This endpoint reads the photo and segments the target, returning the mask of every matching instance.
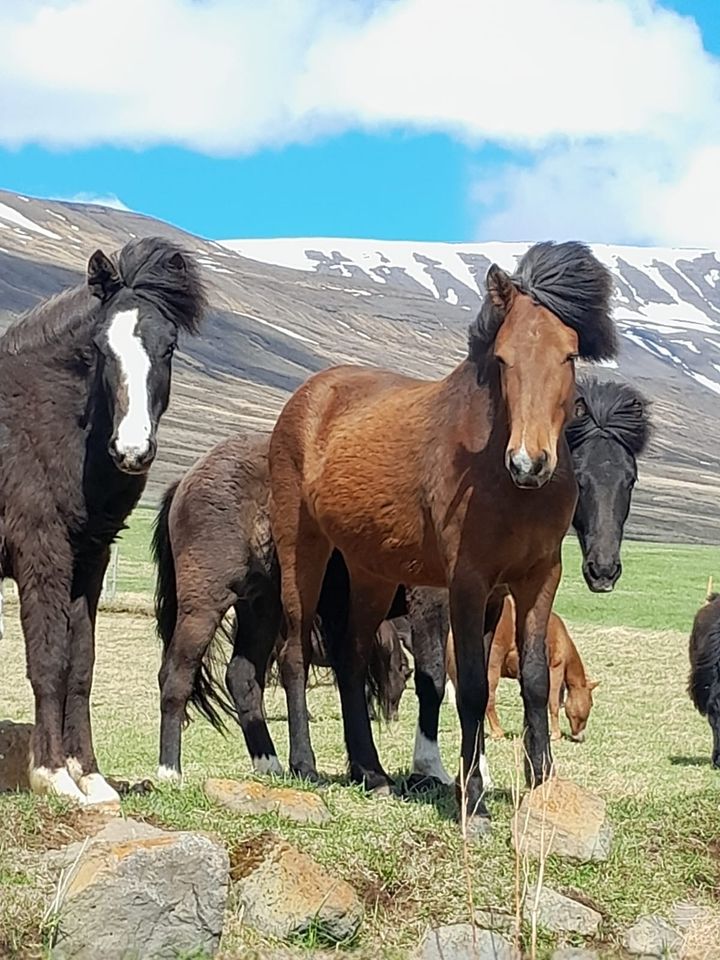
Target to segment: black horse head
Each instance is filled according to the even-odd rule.
[[[172,357],[180,329],[195,333],[205,305],[205,297],[197,266],[179,247],[162,238],[145,238],[127,243],[112,261],[100,249],[91,257],[88,266],[88,288],[100,300],[103,317],[97,324],[94,343],[102,358],[102,373],[112,426],[107,452],[119,470],[127,473],[145,474],[153,461],[157,448],[157,426],[169,402]]]
[[[570,447],[579,494],[573,522],[583,553],[583,573],[588,586],[594,592],[611,592],[622,572],[620,553],[624,527],[629,512],[632,493],[637,477],[637,458],[645,449],[650,433],[649,403],[629,385],[590,378],[579,382],[575,418],[567,428],[566,435]]]

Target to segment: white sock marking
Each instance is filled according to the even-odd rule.
[[[105,803],[120,803],[120,795],[107,782],[101,774],[96,772],[82,777],[77,785],[85,796],[85,804],[89,805]]]
[[[29,776],[31,788],[34,793],[41,795],[54,795],[72,800],[81,805],[85,805],[87,801],[85,796],[78,787],[65,766],[53,770],[43,767],[35,768],[31,767]]]
[[[116,312],[110,323],[107,336],[109,345],[117,359],[127,394],[127,410],[118,428],[116,445],[119,454],[130,457],[140,457],[146,452],[152,431],[149,408],[148,379],[151,367],[150,361],[140,338],[135,332],[138,320],[138,309]]]
[[[180,773],[177,769],[163,765],[159,765],[157,772],[157,779],[161,782],[180,784],[182,779]]]
[[[493,789],[494,783],[490,773],[488,762],[485,754],[482,752],[479,762],[479,767],[483,783],[483,788],[485,791]]]
[[[72,779],[78,784],[83,775],[82,767],[76,757],[67,757],[66,760],[65,765]]]
[[[423,776],[431,776],[446,784],[451,784],[453,780],[444,767],[440,756],[438,742],[428,739],[418,725],[416,733],[412,769],[413,773]]]
[[[253,768],[255,773],[265,775],[271,774],[281,776],[283,775],[283,768],[277,756],[262,755],[252,758]]]

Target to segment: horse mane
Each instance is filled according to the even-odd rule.
[[[116,293],[104,303],[91,294],[86,281],[76,287],[62,292],[40,303],[16,320],[0,338],[0,355],[16,354],[25,349],[36,348],[58,342],[63,336],[94,322],[123,291],[128,290],[148,301],[180,329],[195,335],[208,302],[197,263],[179,246],[161,237],[147,237],[130,241],[110,258],[118,271],[120,285]],[[178,254],[182,259],[176,262]]]
[[[595,256],[586,244],[575,241],[560,243],[546,241],[532,245],[521,259],[510,279],[518,291],[532,298],[535,303],[546,308],[577,333],[579,343],[578,354],[583,359],[593,361],[611,359],[616,356],[618,347],[616,330],[611,313],[611,301],[614,285],[611,273]],[[495,338],[504,317],[502,311],[495,306],[486,293],[478,317],[469,329],[469,359],[476,360],[482,359]]]
[[[578,397],[584,401],[586,412],[569,423],[565,430],[570,449],[575,449],[588,440],[602,433],[618,442],[635,457],[643,453],[651,436],[650,402],[631,385],[611,381],[602,381],[595,377],[588,377],[577,381]]]

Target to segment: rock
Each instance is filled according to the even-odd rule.
[[[95,836],[55,854],[54,862],[68,870],[59,883],[56,938],[51,952],[52,960],[124,960],[132,956],[164,960],[190,954],[214,955],[219,944],[228,889],[229,861],[225,848],[206,836],[185,832],[169,832],[132,821],[112,820]]]
[[[18,723],[8,720],[0,721],[0,792],[20,790],[29,790],[30,742],[34,725],[26,723]]]
[[[416,960],[522,960],[521,954],[517,948],[498,933],[475,927],[468,923],[461,923],[439,927],[429,931],[422,942]]]
[[[705,923],[712,919],[716,916],[715,912],[711,907],[695,904],[689,901],[682,901],[677,903],[673,906],[671,918],[673,926],[680,930],[686,930],[696,924]]]
[[[205,781],[204,790],[209,798],[234,812],[245,814],[256,814],[276,813],[280,816],[299,822],[320,824],[330,819],[330,813],[321,797],[316,794],[291,788],[270,787],[255,781],[239,781],[212,778]]]
[[[476,926],[484,929],[506,934],[514,935],[516,924],[516,918],[514,914],[505,910],[492,907],[477,909],[474,914],[474,919]]]
[[[231,858],[231,877],[237,884],[237,894],[243,909],[243,920],[262,933],[282,939],[303,934],[312,928],[329,941],[342,942],[354,937],[362,920],[363,908],[357,894],[347,882],[333,877],[308,856],[285,841],[271,834],[264,834],[243,843],[233,851]]]
[[[600,954],[593,950],[582,947],[576,947],[571,946],[560,948],[554,951],[550,960],[600,960]]]
[[[537,908],[537,920],[539,925],[552,932],[559,933],[577,933],[587,936],[595,935],[603,918],[597,911],[575,900],[543,886],[540,892]],[[537,887],[531,887],[528,891],[524,907],[524,919],[529,923],[535,906]]]
[[[607,860],[610,852],[612,840],[612,827],[607,819],[605,800],[570,781],[555,778],[527,793],[521,803],[518,813],[512,820],[513,844],[521,853],[535,859],[550,854],[583,862]]]
[[[626,951],[632,955],[647,958],[665,958],[678,957],[684,941],[683,937],[664,919],[655,915],[640,917],[626,932],[623,939],[623,945]]]

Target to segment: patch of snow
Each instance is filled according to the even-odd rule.
[[[449,287],[447,291],[446,300],[450,303],[454,305],[458,304],[458,297],[453,287]]]
[[[608,359],[597,362],[597,366],[604,367],[612,369],[618,369],[618,362],[613,359]]]
[[[292,330],[259,317],[244,313],[238,315],[256,322],[260,324],[271,328],[293,339],[314,345],[318,345],[317,342],[310,339]]]
[[[694,371],[689,371],[690,377],[707,388],[720,395],[720,383]]]
[[[714,287],[718,286],[718,281],[720,281],[720,271],[716,268],[712,268],[704,277],[705,281],[710,285]]]
[[[64,216],[53,211],[45,207],[45,212],[54,217],[64,222],[67,222],[67,220]]]
[[[17,199],[27,203],[28,201],[29,203],[29,198],[26,197],[21,195],[16,195],[16,197]]]
[[[32,232],[53,239],[60,239],[59,235],[38,225],[11,207],[5,204],[0,202],[0,218]]]
[[[669,342],[686,347],[690,351],[694,353],[699,355],[701,351],[700,351],[692,341],[676,339],[674,339]]]

